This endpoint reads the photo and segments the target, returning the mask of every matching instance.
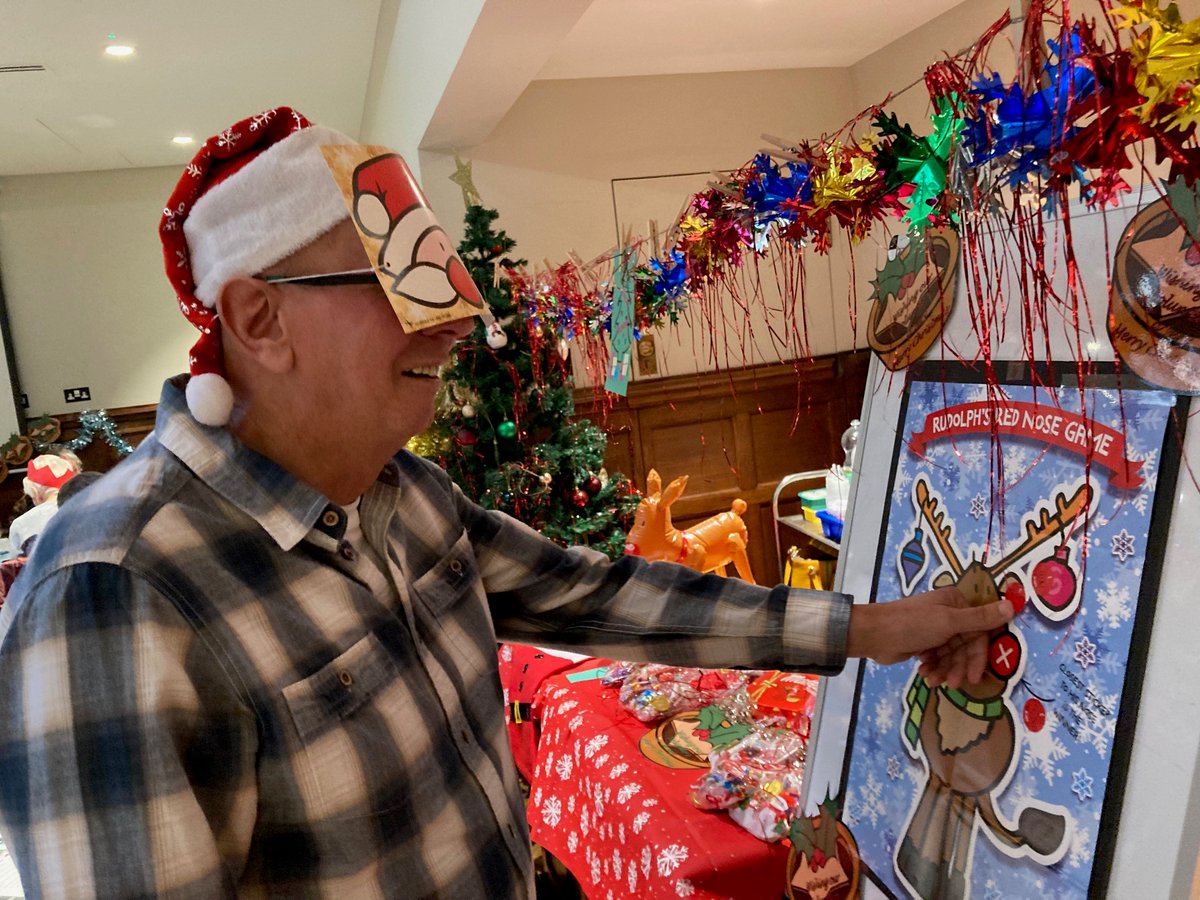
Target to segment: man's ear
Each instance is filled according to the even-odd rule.
[[[293,365],[294,357],[286,326],[279,314],[282,297],[278,288],[259,279],[248,277],[236,277],[229,280],[222,289],[217,302],[217,310],[222,329],[222,342],[227,352],[233,352],[269,370],[277,373],[286,371]]]

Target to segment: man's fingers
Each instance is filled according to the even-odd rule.
[[[1003,626],[1013,619],[1014,613],[1011,603],[1004,598],[999,601],[980,606],[955,611],[953,621],[959,632],[986,632],[994,630]]]

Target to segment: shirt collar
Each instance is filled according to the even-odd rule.
[[[283,550],[289,550],[304,538],[332,504],[327,498],[274,462],[247,447],[225,428],[214,428],[199,424],[188,410],[185,397],[186,375],[180,375],[165,382],[156,416],[156,437],[163,447],[181,460],[203,483],[258,522]]]

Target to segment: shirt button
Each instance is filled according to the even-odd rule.
[[[344,542],[340,545],[339,551],[342,557],[347,560],[352,561],[356,559],[357,553],[349,543]]]
[[[450,570],[456,575],[461,574],[463,567],[461,561],[457,559],[453,559],[449,564]]]
[[[352,685],[354,680],[352,674],[346,670],[342,670],[337,673],[338,680],[348,689]]]
[[[337,512],[329,508],[324,514],[322,518],[322,521],[325,526],[331,528],[337,526],[340,520],[340,518]]]

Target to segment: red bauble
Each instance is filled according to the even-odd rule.
[[[455,442],[461,446],[467,446],[474,445],[478,440],[478,436],[473,432],[464,428],[457,433],[454,438]]]
[[[1056,612],[1063,610],[1070,604],[1076,592],[1077,582],[1075,574],[1068,564],[1068,547],[1064,544],[1056,549],[1053,557],[1041,561],[1034,568],[1032,574],[1032,583],[1036,594],[1050,609]]]
[[[590,498],[588,494],[583,489],[576,489],[571,495],[571,502],[577,507],[582,508],[586,506]]]
[[[600,479],[594,475],[590,475],[585,481],[582,488],[591,496],[595,495],[601,490],[602,486]]]
[[[1044,705],[1041,700],[1036,697],[1032,697],[1023,706],[1022,717],[1026,728],[1031,732],[1036,733],[1042,730],[1046,722],[1046,713]]]
[[[493,254],[498,255],[503,253],[504,249],[503,245],[499,244],[495,244],[492,248]]]
[[[622,498],[630,494],[631,483],[625,480],[619,480],[613,490],[617,497]]]
[[[1018,579],[1015,578],[1005,586],[1003,593],[1004,599],[1008,600],[1014,611],[1014,617],[1020,615],[1026,605],[1027,599],[1024,587]]]

